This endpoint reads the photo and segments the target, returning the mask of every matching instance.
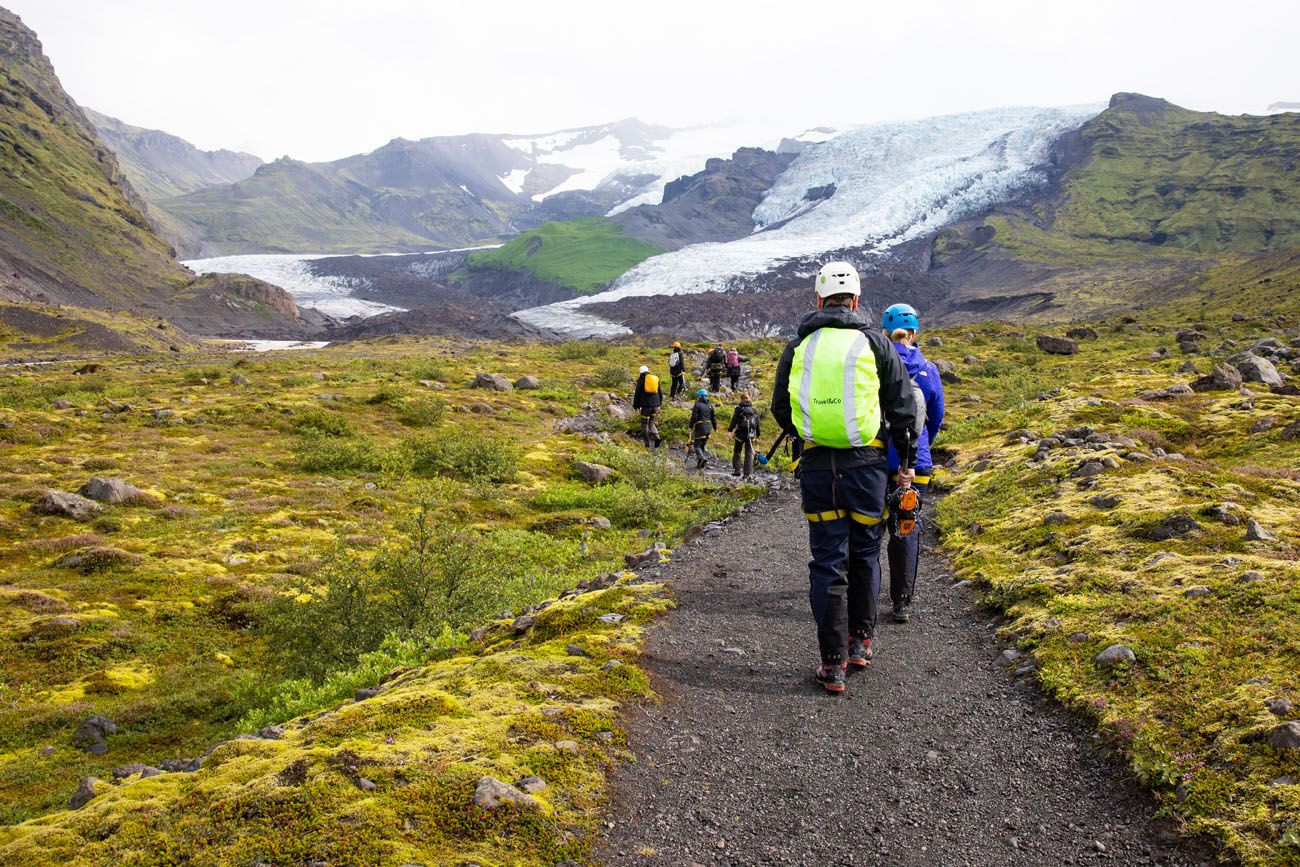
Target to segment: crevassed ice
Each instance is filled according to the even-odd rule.
[[[787,259],[816,256],[830,250],[864,245],[879,253],[1009,199],[1045,181],[1044,164],[1054,140],[1101,111],[1101,105],[1058,108],[1007,108],[905,122],[870,125],[849,131],[803,152],[770,189],[753,214],[757,229],[776,226],[732,242],[693,245],[646,260],[623,276],[605,293],[515,313],[521,321],[565,333],[570,322],[578,323],[584,335],[625,333],[626,329],[611,323],[604,332],[596,332],[589,313],[576,321],[576,309],[588,303],[637,296],[692,293],[726,289],[736,277],[763,274]],[[834,183],[835,194],[818,204],[805,201],[806,190]]]
[[[350,280],[333,276],[318,277],[307,268],[306,262],[314,259],[327,258],[326,254],[249,254],[189,260],[182,263],[198,274],[215,273],[242,273],[276,284],[290,293],[300,307],[313,308],[332,316],[345,317],[356,315],[367,316],[403,309],[350,296],[354,288]]]

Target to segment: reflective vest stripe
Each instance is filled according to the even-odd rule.
[[[854,330],[855,339],[851,344],[844,361],[843,400],[842,404],[844,423],[850,445],[860,447],[865,445],[859,427],[857,412],[859,392],[858,362],[864,350],[868,345],[866,335]]]
[[[803,346],[796,350],[795,363],[802,368],[800,379],[797,404],[802,415],[801,438],[807,443],[813,442],[813,430],[811,412],[811,402],[808,398],[812,390],[813,372],[813,366],[812,362],[823,331],[818,329],[807,341]]]

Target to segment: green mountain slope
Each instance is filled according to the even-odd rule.
[[[574,289],[580,294],[591,293],[646,259],[663,251],[660,247],[625,235],[619,225],[597,218],[583,218],[560,222],[550,222],[524,233],[501,247],[472,254],[468,263],[470,268],[503,271],[524,269],[543,282]]]
[[[291,297],[281,289],[258,281],[199,281],[177,262],[171,246],[151,227],[142,202],[131,187],[112,152],[101,142],[82,109],[65,93],[37,38],[13,13],[0,8],[0,302],[11,302],[4,308],[4,329],[27,334],[29,339],[0,340],[23,357],[45,351],[150,349],[161,339],[178,348],[190,345],[188,338],[155,319],[172,318],[204,334],[230,334],[248,328],[263,335],[303,336],[317,326],[302,319]],[[139,323],[154,317],[157,332],[142,340]],[[102,309],[97,314],[49,308],[49,304]],[[116,328],[109,310],[127,310],[136,315],[122,318]]]
[[[0,64],[6,74],[0,78],[0,210],[4,214],[0,226],[0,298],[15,300],[47,299],[93,305],[100,303],[146,303],[154,293],[181,288],[191,276],[174,260],[171,249],[149,227],[140,201],[129,190],[115,157],[98,139],[86,116],[62,89],[34,34],[12,13],[0,9]]]
[[[181,138],[162,131],[138,127],[89,109],[82,109],[95,127],[102,141],[110,147],[117,156],[122,169],[136,191],[148,202],[154,202],[213,186],[237,182],[250,176],[262,163],[261,159],[251,154],[227,150],[203,151]]]
[[[1230,116],[1190,111],[1161,100],[1134,94],[1116,94],[1108,109],[1056,144],[1057,181],[1033,201],[997,207],[988,215],[947,228],[935,236],[927,279],[942,281],[949,292],[940,312],[954,319],[975,320],[994,316],[1020,318],[1067,318],[1104,314],[1177,297],[1199,285],[1194,276],[1232,254],[1255,255],[1300,248],[1300,115]]]

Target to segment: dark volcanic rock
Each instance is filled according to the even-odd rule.
[[[1193,391],[1200,392],[1223,390],[1234,391],[1242,385],[1242,375],[1235,369],[1226,365],[1218,365],[1211,373],[1192,382],[1190,386]]]
[[[1076,354],[1079,350],[1077,342],[1072,339],[1047,335],[1040,335],[1035,341],[1039,349],[1049,354],[1068,355]]]

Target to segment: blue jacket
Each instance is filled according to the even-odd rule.
[[[939,372],[936,366],[925,358],[920,349],[904,343],[894,343],[895,347],[909,374],[919,386],[925,397],[926,405],[926,423],[918,445],[916,467],[918,475],[928,475],[933,467],[930,448],[939,435],[944,415],[944,394]],[[899,465],[897,454],[891,443],[889,450],[889,466],[892,473]]]

